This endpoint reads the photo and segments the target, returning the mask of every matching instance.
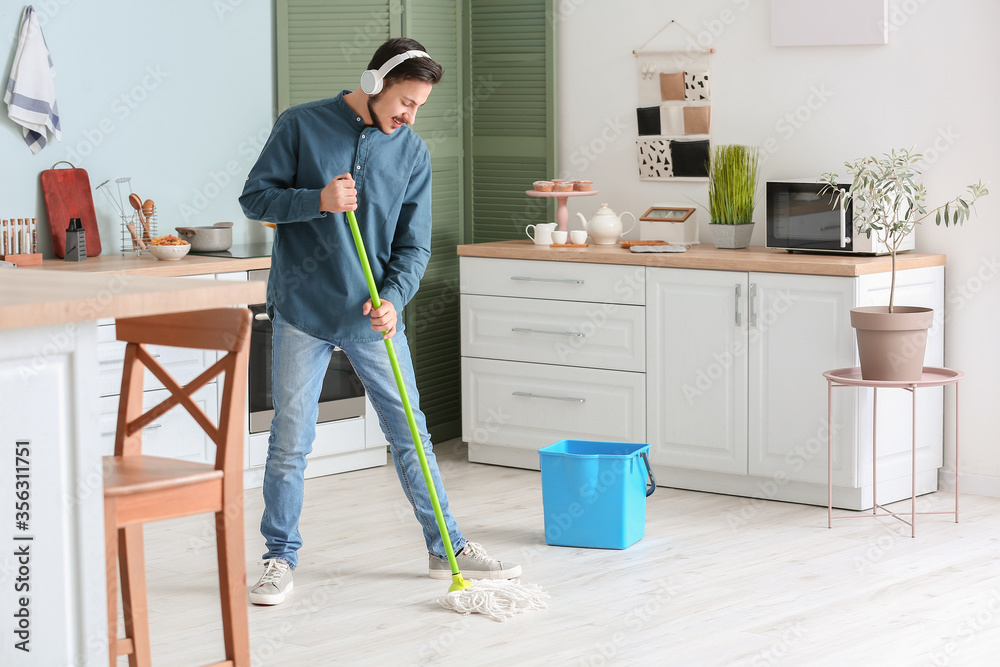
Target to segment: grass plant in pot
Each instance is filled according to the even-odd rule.
[[[752,216],[757,201],[758,183],[759,151],[754,147],[739,145],[717,145],[709,160],[709,202],[710,226],[716,248],[743,248],[748,247],[753,228]]]
[[[964,224],[977,200],[989,193],[983,182],[968,185],[965,192],[932,209],[925,207],[926,187],[913,181],[919,174],[922,155],[904,147],[879,156],[867,156],[844,164],[852,181],[848,190],[838,187],[837,173],[825,173],[819,179],[825,186],[823,193],[830,192],[835,204],[844,208],[852,204],[857,231],[880,242],[891,257],[891,281],[888,306],[854,307],[851,312],[852,325],[856,330],[862,376],[865,380],[915,381],[921,378],[928,330],[933,323],[933,309],[895,304],[896,255],[905,237],[928,216],[935,215],[935,224],[948,226]]]

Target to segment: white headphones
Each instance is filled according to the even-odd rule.
[[[429,54],[423,51],[417,50],[410,50],[403,53],[398,54],[392,57],[387,61],[377,70],[368,70],[364,71],[361,77],[361,87],[364,93],[371,95],[375,95],[382,91],[384,82],[384,77],[396,66],[408,59],[418,57],[423,57],[430,58]]]

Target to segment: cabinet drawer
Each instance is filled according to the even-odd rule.
[[[486,258],[460,257],[460,291],[466,293],[487,295],[644,305],[645,266],[636,266],[549,261],[515,260]]]
[[[115,339],[115,328],[113,324],[98,327],[98,368],[100,396],[117,395],[120,391],[126,343]],[[147,347],[151,353],[182,386],[196,377],[216,360],[215,351],[170,347],[151,346]],[[162,383],[147,371],[144,375],[144,390],[163,389]]]
[[[579,368],[471,358],[462,358],[462,389],[463,439],[470,443],[510,446],[525,449],[537,449],[565,438],[613,441],[643,442],[645,438],[645,374],[639,373]]]
[[[212,463],[215,459],[215,444],[182,406],[176,406],[143,430],[143,454]],[[102,455],[113,455],[118,415],[119,396],[107,396],[100,399],[100,435]],[[217,388],[214,382],[194,393],[193,400],[208,416],[213,423],[217,423],[218,413]],[[170,395],[166,389],[144,392],[143,403],[145,409],[149,409],[166,399]]]
[[[641,306],[474,295],[461,295],[462,335],[460,353],[464,356],[643,372],[645,365],[645,309]]]

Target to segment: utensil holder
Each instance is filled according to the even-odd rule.
[[[145,232],[138,211],[121,216],[121,251],[124,256],[131,252],[140,255],[148,253],[148,245],[150,240],[158,236],[157,214],[155,212],[146,219],[148,227],[148,239]],[[134,240],[128,228],[129,224],[133,226],[137,237],[143,240],[147,248],[143,248]]]

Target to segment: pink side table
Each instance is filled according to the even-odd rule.
[[[886,381],[864,380],[858,367],[827,371],[822,374],[828,381],[828,424],[832,423],[832,391],[838,387],[872,387],[873,393],[872,463],[873,487],[873,506],[871,514],[863,513],[844,515],[834,515],[832,496],[832,428],[828,429],[828,528],[832,527],[832,519],[880,516],[891,516],[911,526],[911,537],[915,537],[916,514],[954,514],[956,524],[959,520],[959,485],[958,388],[960,380],[965,376],[964,372],[942,367],[924,367],[921,379],[914,381]],[[916,391],[920,388],[943,386],[954,385],[955,417],[955,502],[953,511],[916,512]],[[912,394],[912,436],[911,505],[910,512],[894,512],[878,504],[877,497],[877,449],[876,445],[877,415],[877,396],[879,388],[903,388]],[[909,520],[902,517],[909,516]]]
[[[598,194],[599,190],[579,191],[553,192],[544,192],[533,190],[529,190],[524,193],[531,197],[537,197],[550,198],[554,197],[558,199],[557,212],[556,216],[557,230],[564,231],[568,231],[568,217],[569,219],[567,200],[569,197],[590,196]]]

